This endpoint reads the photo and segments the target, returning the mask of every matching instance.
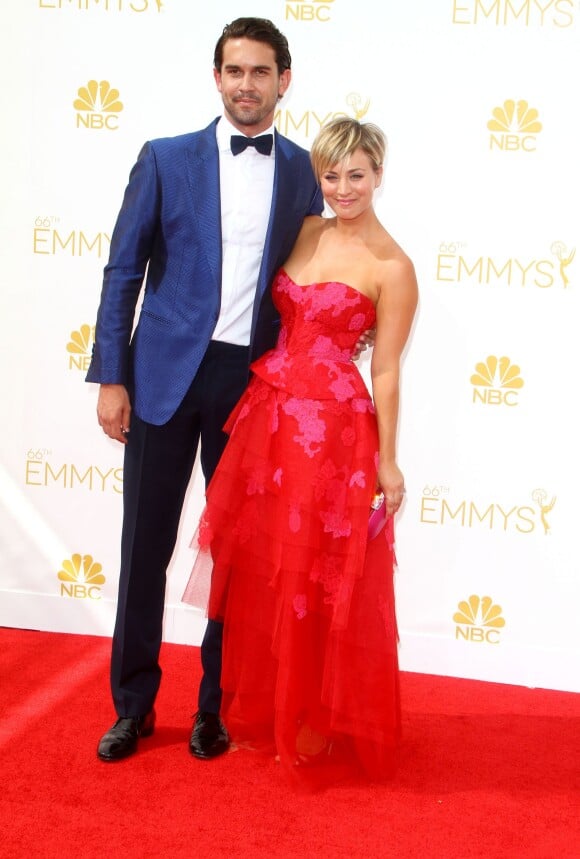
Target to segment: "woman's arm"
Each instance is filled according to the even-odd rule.
[[[376,308],[376,336],[371,365],[372,388],[379,433],[379,456],[378,483],[385,495],[388,514],[393,514],[399,507],[403,498],[404,479],[396,461],[396,450],[399,398],[400,359],[409,335],[418,300],[418,288],[413,264],[403,253],[385,264],[385,274]]]

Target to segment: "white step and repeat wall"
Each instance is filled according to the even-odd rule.
[[[243,13],[271,18],[289,38],[294,67],[292,88],[275,115],[278,129],[307,148],[323,122],[341,113],[379,124],[388,134],[390,154],[377,208],[384,223],[415,261],[420,285],[420,307],[404,363],[399,453],[409,492],[399,517],[397,586],[401,666],[405,670],[580,691],[577,643],[580,596],[577,389],[579,346],[580,245],[577,88],[580,77],[580,5],[574,0],[257,0],[205,3],[189,0],[23,0],[1,4],[2,128],[2,430],[0,457],[0,624],[17,627],[111,635],[116,597],[122,500],[122,450],[103,435],[95,420],[97,386],[85,384],[103,266],[128,173],[145,139],[203,128],[221,110],[212,75],[213,48],[224,24]],[[169,574],[164,636],[167,641],[199,644],[204,616],[179,602],[193,560],[189,541],[202,505],[202,481],[196,468]]]

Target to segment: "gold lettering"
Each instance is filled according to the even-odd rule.
[[[513,9],[511,0],[506,0],[506,3],[504,13],[504,24],[508,24],[508,13],[511,11],[516,21],[524,11],[526,12],[525,19],[526,26],[529,24],[530,0],[524,0],[523,4],[518,13]]]
[[[316,113],[317,112],[312,111],[312,114],[319,124],[319,127],[321,127],[327,122],[328,122],[331,117],[335,119],[338,114],[334,114],[334,115],[330,112],[322,119],[320,119]]]
[[[559,14],[564,15],[567,19],[567,23],[559,23],[555,17],[552,18],[554,25],[560,28],[565,28],[571,26],[573,22],[573,15],[572,11],[565,11],[559,7],[563,6],[567,6],[569,10],[573,10],[574,8],[573,0],[556,0],[556,4],[555,11]]]
[[[518,395],[516,391],[510,390],[512,391],[506,391],[503,398],[506,405],[512,407],[518,405]]]
[[[40,463],[35,461],[27,460],[25,468],[25,485],[34,485],[39,486],[43,485],[41,481],[35,481],[30,478],[34,477],[39,476]]]
[[[536,261],[534,260],[525,268],[521,265],[517,259],[513,260],[523,274],[521,286],[524,287],[526,284],[526,276],[529,270],[536,265]]]
[[[47,239],[41,235],[50,232],[46,229],[35,228],[33,234],[34,237],[33,242],[33,253],[38,254],[44,254],[49,255],[51,251],[47,250],[40,250],[40,244],[47,244]]]
[[[446,269],[450,271],[452,270],[452,266],[447,262],[450,260],[454,260],[457,258],[451,254],[439,254],[437,260],[437,280],[443,280],[441,281],[451,282],[454,280],[453,276],[447,277],[442,277],[442,270]]]
[[[304,132],[305,136],[308,136],[309,132],[309,112],[305,112],[299,122],[296,124],[290,111],[285,111],[285,125],[283,133],[287,136],[290,125],[297,131],[304,122],[306,126]]]
[[[113,472],[113,468],[110,468],[104,475],[99,468],[95,466],[95,470],[101,479],[101,490],[105,492],[105,484],[108,477]]]
[[[421,511],[420,520],[422,523],[433,524],[437,524],[437,520],[425,518],[425,514],[430,513],[436,513],[436,507],[430,505],[437,503],[432,499],[423,497],[421,500]]]
[[[44,485],[48,487],[48,483],[49,475],[56,483],[63,475],[63,484],[66,488],[67,480],[67,466],[63,465],[57,473],[53,472],[51,467],[48,461],[45,465],[45,474]]]
[[[475,6],[474,23],[478,23],[478,14],[480,10],[485,18],[489,18],[495,10],[496,14],[494,23],[499,24],[500,18],[500,5],[499,0],[493,0],[490,10],[486,10],[482,1],[483,0],[475,0]]]
[[[553,5],[553,0],[549,0],[549,2],[543,7],[537,0],[533,0],[533,2],[536,7],[540,12],[541,18],[541,25],[544,26],[544,15],[547,10]]]
[[[494,506],[492,503],[482,515],[478,511],[475,504],[472,502],[470,503],[469,522],[469,527],[473,527],[474,513],[479,522],[483,522],[489,513],[489,527],[491,531],[493,524],[493,514]]]
[[[536,143],[536,138],[531,135],[526,135],[521,138],[520,143],[522,149],[527,152],[536,151],[537,148]]]
[[[457,279],[460,280],[461,278],[461,272],[464,268],[469,278],[477,271],[478,273],[478,282],[481,283],[482,281],[483,267],[483,260],[481,257],[475,262],[474,267],[470,269],[464,259],[463,256],[459,256],[458,274]]]
[[[490,280],[490,276],[491,272],[499,279],[504,273],[507,268],[508,272],[508,284],[510,283],[511,277],[511,271],[512,261],[508,260],[503,267],[498,272],[492,259],[488,257],[487,262],[487,270],[486,281],[489,285]]]
[[[518,509],[514,506],[507,514],[498,503],[497,508],[504,518],[503,531],[507,531],[509,517]]]
[[[68,245],[72,243],[71,255],[75,257],[75,249],[76,245],[75,238],[75,233],[73,230],[63,243],[57,230],[53,231],[52,253],[55,254],[58,246],[63,250],[67,249]]]
[[[89,355],[81,355],[77,356],[69,355],[69,370],[76,370],[87,371],[90,365],[91,359]]]
[[[545,282],[540,282],[538,278],[533,281],[538,287],[543,288],[551,287],[554,283],[554,278],[553,274],[554,266],[549,260],[540,260],[536,267],[536,273],[545,277]],[[543,269],[545,265],[546,269]]]
[[[287,21],[291,16],[296,20],[300,20],[300,7],[297,3],[292,9],[292,6],[287,3],[285,9],[285,17]]]
[[[117,482],[121,486],[113,485],[113,491],[117,492],[118,494],[122,494],[123,488],[123,467],[118,467],[114,472],[114,477]]]
[[[522,507],[518,508],[518,519],[519,519],[526,523],[528,527],[523,528],[518,524],[516,522],[516,529],[522,533],[531,533],[535,528],[535,524],[532,518],[529,518],[524,515],[524,511],[528,511],[532,516],[535,514],[535,510],[527,505]]]
[[[97,246],[97,254],[99,258],[103,255],[103,238],[108,239],[107,234],[98,233],[91,245],[82,230],[79,235],[79,256],[83,256],[82,255],[84,245],[90,253]]]
[[[449,505],[445,499],[443,498],[441,508],[441,524],[444,524],[445,514],[446,510],[449,514],[451,519],[455,519],[457,516],[461,516],[461,525],[464,526],[465,524],[466,505],[465,501],[460,504],[454,514]]]
[[[457,24],[468,24],[471,22],[468,20],[460,20],[457,18],[457,14],[463,12],[467,12],[469,8],[464,6],[460,7],[457,3],[457,0],[454,0],[453,6],[452,23]]]
[[[86,480],[88,476],[89,489],[92,489],[93,484],[92,477],[92,466],[89,466],[83,476],[81,476],[74,465],[71,465],[70,478],[70,488],[73,488],[75,480],[75,475],[81,485]]]

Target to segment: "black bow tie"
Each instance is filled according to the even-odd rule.
[[[245,150],[248,146],[252,146],[256,148],[257,152],[264,155],[270,155],[273,143],[273,134],[265,134],[257,137],[248,137],[241,135],[231,135],[231,150],[234,156]]]

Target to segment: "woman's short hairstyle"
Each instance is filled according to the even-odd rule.
[[[338,117],[321,128],[314,141],[310,153],[311,161],[315,175],[318,181],[324,171],[338,163],[358,149],[362,149],[369,158],[375,171],[379,170],[384,161],[387,145],[385,136],[379,127],[371,123],[363,123],[348,117]]]
[[[214,53],[214,68],[220,72],[223,62],[223,51],[226,41],[233,39],[245,38],[270,45],[274,51],[279,75],[291,67],[291,57],[287,39],[270,20],[256,17],[244,17],[237,19],[226,25],[216,45]]]

